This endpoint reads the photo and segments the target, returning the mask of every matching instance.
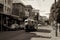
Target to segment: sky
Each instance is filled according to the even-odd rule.
[[[14,0],[14,2],[22,2],[26,5],[32,5],[33,8],[40,10],[39,13],[41,16],[45,16],[49,17],[50,9],[52,5],[54,2],[54,0]]]

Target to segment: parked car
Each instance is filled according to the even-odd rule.
[[[10,30],[18,30],[19,26],[19,25],[15,23],[11,25]]]
[[[39,28],[42,24],[38,24]]]
[[[19,29],[24,30],[25,26],[24,24],[20,24]]]

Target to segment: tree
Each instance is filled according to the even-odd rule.
[[[50,21],[52,21],[56,20],[57,22],[58,17],[56,16],[59,16],[60,18],[59,14],[60,16],[60,0],[58,0],[56,3],[56,9],[55,7],[55,3],[53,3],[50,11],[51,13],[50,14],[50,18],[49,16]]]

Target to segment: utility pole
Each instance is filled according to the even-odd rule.
[[[55,33],[57,34],[55,34],[57,38],[58,34],[58,30],[57,21],[56,23],[56,27],[55,25],[56,28]],[[55,0],[55,11],[56,11],[56,1],[58,0]],[[55,22],[57,19],[57,17],[55,17]],[[56,12],[54,14],[54,16],[56,16]]]
[[[55,21],[56,21],[55,15],[56,17],[55,13],[56,15],[56,12],[54,13],[54,17]],[[56,11],[56,0],[55,0],[55,12]]]

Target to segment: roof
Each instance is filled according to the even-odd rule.
[[[14,4],[17,5],[21,5],[25,7],[26,6],[22,3],[13,3],[14,6]]]
[[[25,5],[21,0],[17,1],[19,0],[13,0],[13,3]]]
[[[26,7],[31,8],[33,9],[34,8],[30,5],[26,5]]]

